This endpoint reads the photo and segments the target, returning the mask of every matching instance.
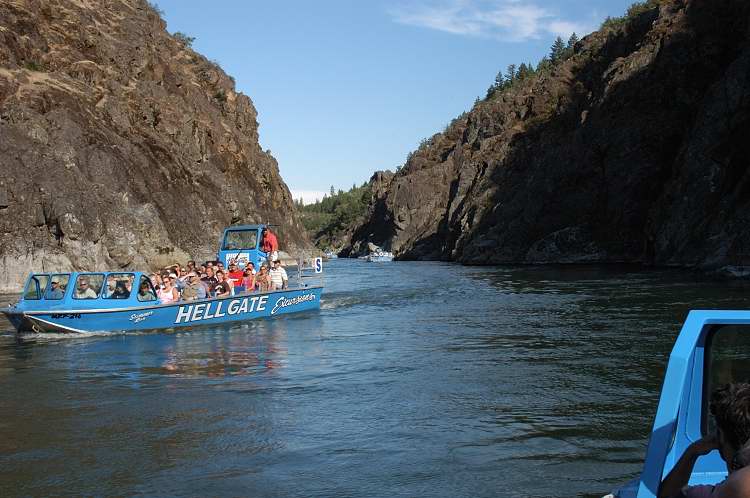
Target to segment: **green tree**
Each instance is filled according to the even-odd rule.
[[[333,185],[331,185],[330,190],[330,197],[333,198],[336,194],[335,189]]]
[[[562,38],[559,35],[555,40],[550,50],[550,55],[549,57],[552,63],[556,63],[563,59],[564,57],[566,45]]]
[[[192,37],[184,33],[178,31],[173,34],[173,37],[179,42],[186,47],[191,48],[194,41],[195,41],[195,37]]]
[[[516,76],[516,66],[515,64],[511,64],[507,67],[506,74],[506,79],[509,83],[511,86],[514,82],[515,84]]]
[[[528,67],[525,63],[521,63],[518,69],[517,75],[517,79],[520,80],[524,80],[530,76],[530,72]]]
[[[575,32],[573,32],[569,39],[567,43],[567,47],[566,48],[572,51],[572,50],[577,42],[578,44],[579,38]]]

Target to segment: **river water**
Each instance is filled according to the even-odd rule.
[[[639,473],[668,355],[683,318],[690,308],[737,308],[746,305],[744,285],[714,282],[683,272],[631,268],[567,267],[479,268],[437,263],[370,263],[340,259],[327,265],[326,289],[320,311],[217,329],[86,337],[14,339],[6,322],[1,322],[0,349],[0,496],[105,495],[324,497],[460,496],[543,497],[600,496]]]

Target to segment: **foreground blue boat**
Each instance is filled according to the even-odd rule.
[[[62,333],[115,332],[174,328],[187,326],[212,325],[269,317],[315,309],[319,309],[322,286],[311,286],[260,293],[249,293],[219,298],[161,304],[156,298],[149,279],[142,272],[74,273],[38,273],[30,275],[20,302],[2,311],[18,332],[47,333]],[[121,283],[119,292],[108,295],[106,283],[112,280]]]
[[[713,423],[709,408],[709,397],[716,388],[732,382],[747,382],[750,378],[750,311],[690,311],[672,350],[667,368],[642,472],[637,479],[610,494],[616,498],[653,498],[658,496],[659,485],[690,444],[713,432]],[[727,477],[727,466],[715,449],[711,453],[698,458],[689,481],[689,485],[716,484]]]

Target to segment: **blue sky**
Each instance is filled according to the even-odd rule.
[[[156,0],[172,33],[178,30],[196,38],[193,48],[218,63],[236,80],[238,90],[248,95],[257,107],[261,147],[271,150],[278,161],[282,177],[295,195],[309,201],[334,186],[345,190],[368,179],[375,170],[397,168],[420,140],[442,130],[450,120],[471,107],[477,96],[483,96],[499,70],[511,63],[536,62],[545,55],[557,34],[566,39],[573,30],[582,35],[595,29],[606,16],[621,15],[633,0],[359,0],[335,0],[271,2],[233,0],[210,2],[175,0]]]

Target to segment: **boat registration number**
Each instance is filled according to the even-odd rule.
[[[82,314],[78,313],[53,313],[52,315],[51,313],[51,318],[56,319],[80,319]]]

